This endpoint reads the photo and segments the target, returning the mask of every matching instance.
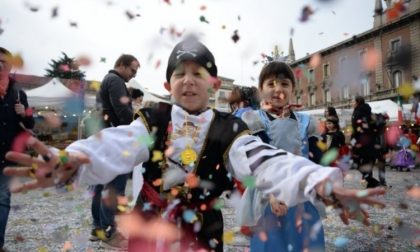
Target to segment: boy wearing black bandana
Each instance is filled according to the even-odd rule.
[[[74,180],[89,184],[107,183],[119,174],[130,172],[137,163],[144,162],[146,169],[139,209],[143,215],[133,214],[130,222],[130,251],[187,251],[188,247],[194,250],[213,251],[223,251],[223,220],[217,200],[223,190],[231,189],[231,175],[241,181],[254,177],[256,186],[264,195],[274,197],[290,206],[319,197],[323,198],[327,203],[343,209],[342,216],[345,223],[351,218],[367,218],[363,209],[357,206],[361,203],[384,205],[370,196],[383,194],[384,189],[370,189],[361,197],[357,195],[357,190],[346,189],[331,182],[342,181],[340,172],[337,168],[326,169],[307,160],[264,143],[257,137],[250,135],[246,126],[239,118],[208,108],[208,101],[211,93],[217,91],[221,82],[217,77],[217,69],[213,55],[203,44],[193,39],[188,39],[177,44],[169,57],[165,87],[171,94],[175,103],[169,107],[162,105],[156,109],[143,109],[138,119],[127,125],[102,130],[99,135],[75,142],[66,149],[64,162],[62,151],[58,155],[34,138],[27,143],[47,159],[40,160],[15,152],[8,153],[7,157],[29,167],[25,168],[7,168],[6,175],[27,176],[34,162],[37,164],[34,181],[17,186],[14,191],[52,186]],[[150,150],[148,144],[154,142]],[[348,200],[352,201],[350,210]],[[161,227],[156,233],[156,227]]]

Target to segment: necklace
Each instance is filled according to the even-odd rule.
[[[186,145],[184,149],[181,153],[180,155],[181,163],[184,165],[189,165],[187,166],[194,164],[197,159],[198,155],[196,151],[192,148],[193,143],[194,143],[198,140],[200,128],[193,123],[188,120],[188,115],[186,112],[184,122],[181,128],[178,130],[172,135],[173,139],[175,139],[181,137],[186,137],[191,139],[191,142],[187,141]]]

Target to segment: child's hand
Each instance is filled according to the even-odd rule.
[[[361,204],[366,204],[382,208],[386,205],[381,201],[372,196],[382,195],[386,192],[384,188],[375,188],[363,190],[352,189],[348,189],[340,186],[332,186],[330,181],[326,180],[318,184],[316,188],[317,193],[321,198],[321,199],[327,206],[330,205],[336,208],[341,210],[340,217],[344,224],[349,225],[349,219],[356,219],[361,221],[364,225],[369,225],[369,215],[365,210],[361,208]]]
[[[283,202],[278,200],[273,196],[275,195],[270,194],[270,199],[271,211],[277,216],[283,216],[287,214],[288,209],[287,205]]]
[[[35,178],[28,182],[15,184],[9,189],[13,192],[20,192],[40,188],[56,186],[64,184],[68,184],[77,172],[78,168],[81,164],[89,163],[89,159],[83,153],[68,153],[64,151],[60,151],[58,155],[52,153],[47,146],[37,139],[32,137],[30,137],[27,142],[28,147],[32,147],[42,158],[36,158],[23,153],[11,151],[6,154],[6,158],[11,161],[22,165],[26,167],[8,167],[3,170],[4,174],[8,176],[27,177]]]

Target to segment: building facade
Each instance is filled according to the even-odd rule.
[[[327,106],[333,106],[337,108],[349,108],[352,97],[356,95],[363,95],[367,101],[389,99],[398,100],[398,88],[405,83],[412,83],[420,77],[420,0],[385,1],[386,6],[383,5],[381,0],[375,0],[375,11],[373,19],[373,28],[355,36],[300,59],[295,60],[292,40],[290,41],[288,61],[296,73],[297,81],[295,92],[295,102],[302,104],[307,108],[312,109],[321,108]]]

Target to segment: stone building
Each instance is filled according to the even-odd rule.
[[[375,0],[375,10],[373,18],[373,27],[369,30],[299,59],[295,59],[292,39],[289,43],[289,55],[286,61],[291,65],[298,77],[295,93],[295,101],[310,109],[320,108],[331,105],[340,108],[350,107],[351,98],[355,95],[363,95],[367,101],[389,99],[398,100],[398,88],[405,83],[411,83],[420,77],[420,0],[412,0],[388,1]],[[311,60],[317,56],[320,62],[315,67],[311,67]]]

